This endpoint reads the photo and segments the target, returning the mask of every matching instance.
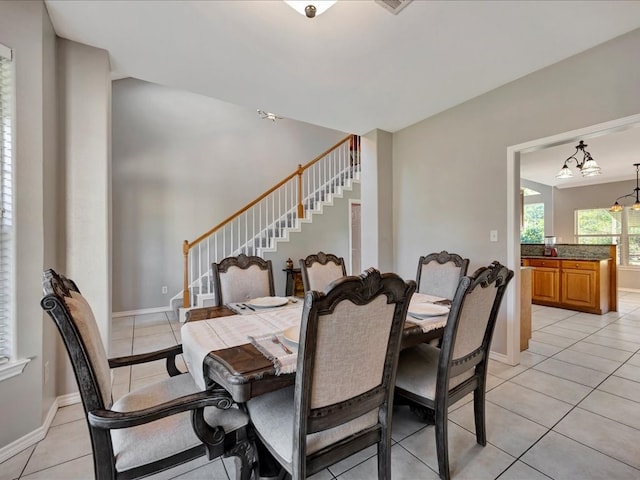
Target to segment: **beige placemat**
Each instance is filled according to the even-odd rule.
[[[249,340],[265,357],[272,361],[276,370],[276,375],[291,373],[295,372],[297,365],[298,349],[290,344],[285,342],[282,338],[283,331],[279,331],[272,334],[257,336],[250,336]],[[278,338],[278,342],[273,341],[274,338]],[[286,348],[289,352],[285,351]]]

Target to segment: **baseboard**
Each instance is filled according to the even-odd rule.
[[[112,312],[112,317],[123,317],[130,316],[147,314],[156,313],[161,313],[171,311],[173,310],[169,307],[156,307],[152,308],[136,310],[117,312]]]
[[[73,393],[56,398],[49,409],[42,425],[35,430],[6,446],[0,449],[0,463],[1,463],[16,455],[22,451],[36,444],[40,441],[44,439],[59,408],[77,403],[80,401],[79,393]]]
[[[636,293],[640,293],[640,289],[628,288],[618,288],[619,291],[625,292]]]
[[[490,351],[489,358],[496,361],[509,365],[511,364],[508,360],[508,359],[507,355],[499,353],[494,351]]]
[[[67,406],[76,404],[81,402],[81,398],[79,392],[75,392],[67,395],[59,396],[57,399],[58,406],[59,408]]]

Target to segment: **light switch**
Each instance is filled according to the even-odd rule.
[[[497,242],[498,240],[498,231],[496,230],[491,230],[490,233],[490,241],[493,242]]]

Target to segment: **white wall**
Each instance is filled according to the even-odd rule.
[[[507,261],[507,192],[507,147],[528,141],[631,115],[640,112],[640,64],[637,60],[640,49],[640,29],[630,33],[513,82],[398,132],[393,137],[394,244],[396,272],[404,276],[411,276],[420,255],[444,249],[470,257],[470,271],[493,260]],[[504,308],[494,336],[493,349],[501,354],[506,352],[507,319]],[[498,230],[498,242],[489,242],[489,230]],[[509,288],[519,288],[515,283]]]
[[[260,118],[254,109],[237,106],[199,95],[132,79],[114,81],[113,92],[113,207],[114,273],[113,310],[117,312],[168,306],[170,297],[182,290],[183,270],[182,243],[193,240],[241,208],[295,170],[297,166],[308,162],[345,137],[345,133],[287,119],[274,122]],[[161,286],[168,286],[168,293],[163,295]]]

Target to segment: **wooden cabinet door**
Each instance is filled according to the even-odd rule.
[[[596,271],[583,269],[584,270],[563,268],[562,271],[562,283],[561,288],[562,296],[561,303],[570,307],[584,307],[598,311],[600,310],[599,306],[598,289],[598,277]]]
[[[559,269],[552,268],[537,267],[533,269],[532,276],[532,301],[535,303],[539,302],[545,304],[553,303],[557,304],[560,300],[560,296],[559,292],[560,288],[559,281]]]

